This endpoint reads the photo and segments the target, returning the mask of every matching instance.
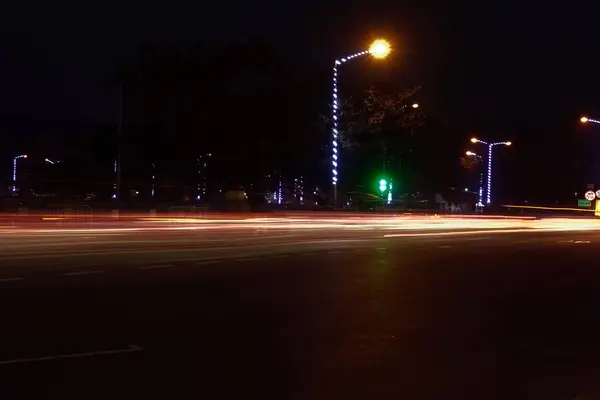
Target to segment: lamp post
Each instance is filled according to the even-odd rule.
[[[479,182],[478,197],[478,201],[476,206],[480,208],[484,206],[483,203],[483,169],[481,169],[480,173]],[[482,158],[481,156],[475,153],[470,151],[466,151],[466,155],[470,157],[476,157],[481,160]]]
[[[338,126],[340,114],[340,104],[338,100],[338,68],[342,65],[356,58],[366,55],[370,55],[378,59],[385,58],[391,50],[390,44],[386,41],[382,39],[378,39],[372,43],[368,50],[361,51],[335,60],[333,68],[332,101],[332,183],[334,191],[334,207],[337,206],[339,172],[340,158],[338,147],[339,141],[339,133]]]
[[[592,171],[591,172],[591,177],[593,181],[597,181],[596,171],[598,170],[598,161],[596,157],[593,157],[592,160],[593,160],[591,164]],[[581,116],[580,121],[583,125],[590,123],[596,124],[600,124],[600,120],[593,119],[586,116]]]
[[[471,138],[471,143],[481,143],[488,146],[488,154],[487,177],[486,202],[487,207],[491,202],[492,177],[492,155],[494,147],[500,145],[511,146],[512,142],[508,141],[502,142],[496,142],[490,143],[480,140],[476,138]]]
[[[11,192],[13,196],[16,196],[17,190],[16,182],[17,178],[17,163],[19,159],[25,159],[29,156],[25,155],[20,155],[13,158],[13,166],[12,185]]]

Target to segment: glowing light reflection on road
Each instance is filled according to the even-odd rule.
[[[554,231],[583,231],[600,229],[600,220],[589,218],[556,218],[536,219],[528,217],[481,216],[404,215],[394,216],[350,215],[344,218],[328,216],[313,215],[285,218],[239,218],[235,219],[213,218],[189,218],[155,217],[150,218],[146,216],[130,217],[116,220],[98,218],[89,223],[75,222],[71,224],[53,221],[52,217],[38,217],[38,221],[46,219],[44,222],[31,224],[26,221],[15,225],[0,227],[0,234],[37,233],[104,233],[162,231],[210,230],[214,231],[233,230],[328,230],[333,231],[356,230],[370,230],[399,231],[471,231],[498,230],[515,232],[525,230]]]

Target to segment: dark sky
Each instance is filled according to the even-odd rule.
[[[2,111],[44,118],[63,119],[110,120],[111,114],[104,82],[111,77],[117,63],[134,59],[140,44],[159,43],[187,46],[198,40],[227,43],[257,32],[271,36],[290,58],[311,66],[320,65],[333,56],[360,49],[374,36],[385,35],[393,41],[405,66],[404,73],[423,83],[436,106],[460,121],[473,119],[472,113],[494,118],[498,111],[519,115],[526,112],[542,119],[562,108],[600,110],[600,103],[594,98],[600,86],[595,81],[600,64],[596,52],[598,34],[594,13],[599,7],[590,2],[519,2],[512,0],[493,3],[481,1],[443,2],[325,2],[314,0],[303,1],[292,6],[287,2],[264,0],[249,2],[216,2],[209,7],[200,2],[121,2],[110,0],[99,2],[78,2],[12,1],[4,6],[0,15],[0,53],[2,57],[0,81]]]
[[[115,99],[104,83],[113,76],[117,64],[133,60],[140,45],[150,43],[173,44],[185,47],[197,41],[226,44],[259,33],[271,39],[289,59],[310,70],[327,66],[335,57],[360,50],[375,36],[385,36],[393,42],[399,62],[398,74],[405,74],[409,82],[423,84],[429,110],[448,124],[473,132],[498,132],[513,135],[516,144],[522,144],[519,157],[528,159],[532,166],[541,158],[546,163],[561,162],[560,153],[571,134],[581,133],[574,122],[582,112],[600,116],[600,91],[597,17],[600,6],[591,1],[567,2],[517,1],[359,1],[353,2],[308,0],[293,3],[273,0],[260,0],[249,2],[153,2],[104,0],[92,2],[70,1],[24,1],[5,1],[0,12],[0,115],[21,115],[37,119],[113,122],[115,118]],[[544,158],[535,152],[543,148],[558,155]]]

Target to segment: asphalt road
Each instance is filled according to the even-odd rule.
[[[380,230],[349,231],[329,230],[226,230],[217,232],[116,232],[26,233],[1,237],[0,248],[0,388],[3,398],[152,398],[395,399],[600,399],[600,232],[462,233],[406,233],[398,237],[388,237]]]

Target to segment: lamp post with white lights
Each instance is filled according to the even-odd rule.
[[[21,159],[25,159],[29,156],[25,155],[20,155],[13,158],[13,168],[12,181],[12,185],[11,192],[13,196],[16,196],[17,192],[17,188],[16,184],[17,178],[17,170],[18,160]]]
[[[592,157],[591,166],[592,170],[591,172],[591,176],[595,182],[596,181],[597,181],[598,161],[597,157]],[[591,123],[596,124],[600,124],[600,120],[593,119],[586,116],[581,116],[580,121],[583,125]]]
[[[471,143],[481,143],[488,146],[488,154],[487,177],[486,202],[487,207],[491,202],[492,177],[492,153],[494,147],[500,145],[511,146],[512,142],[508,141],[502,142],[496,142],[490,143],[480,140],[476,138],[471,138]]]
[[[341,104],[338,100],[338,68],[342,65],[356,58],[366,55],[370,55],[378,59],[384,58],[391,52],[391,47],[389,43],[381,38],[372,43],[368,50],[361,51],[335,60],[333,68],[332,103],[332,183],[334,191],[334,207],[337,205],[339,173],[340,157],[338,148],[339,142],[339,131],[338,129],[340,113],[340,106]]]
[[[478,201],[476,206],[479,208],[483,207],[483,169],[481,169],[479,180],[478,197]],[[466,155],[470,157],[475,157],[481,160],[482,158],[481,156],[476,153],[470,151],[466,151]]]

